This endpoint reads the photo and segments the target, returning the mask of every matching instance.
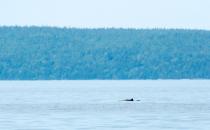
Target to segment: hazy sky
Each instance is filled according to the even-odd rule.
[[[0,0],[0,25],[43,25],[56,26],[79,27],[121,27],[128,28],[126,27],[141,28],[187,28],[202,29],[206,29],[210,30],[210,0]]]

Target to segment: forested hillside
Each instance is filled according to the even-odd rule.
[[[40,27],[0,27],[0,79],[5,80],[22,79],[26,80],[37,79],[43,80],[44,79],[102,79],[184,79],[205,79],[210,78],[210,31],[194,30],[178,30],[172,29],[168,30],[160,29],[92,29],[61,28]]]

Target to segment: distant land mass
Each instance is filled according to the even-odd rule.
[[[118,29],[112,28],[90,29],[68,28],[44,27],[14,27],[0,26],[0,80],[77,80],[82,79],[86,80],[93,79],[210,79],[210,31],[202,30],[166,29]]]

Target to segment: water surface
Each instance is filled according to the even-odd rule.
[[[73,129],[84,130],[92,130],[96,129],[103,130],[117,129],[136,130],[210,130],[210,80],[158,80],[154,81],[150,80],[144,81],[100,81],[94,80],[96,81],[0,81],[0,130],[69,130]],[[126,98],[140,99],[140,102],[127,102],[119,101]]]

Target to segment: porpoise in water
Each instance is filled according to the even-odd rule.
[[[130,99],[126,99],[122,101],[134,101],[134,99],[132,98]]]
[[[141,101],[139,100],[135,100],[132,98],[128,99],[121,100],[124,101]]]

